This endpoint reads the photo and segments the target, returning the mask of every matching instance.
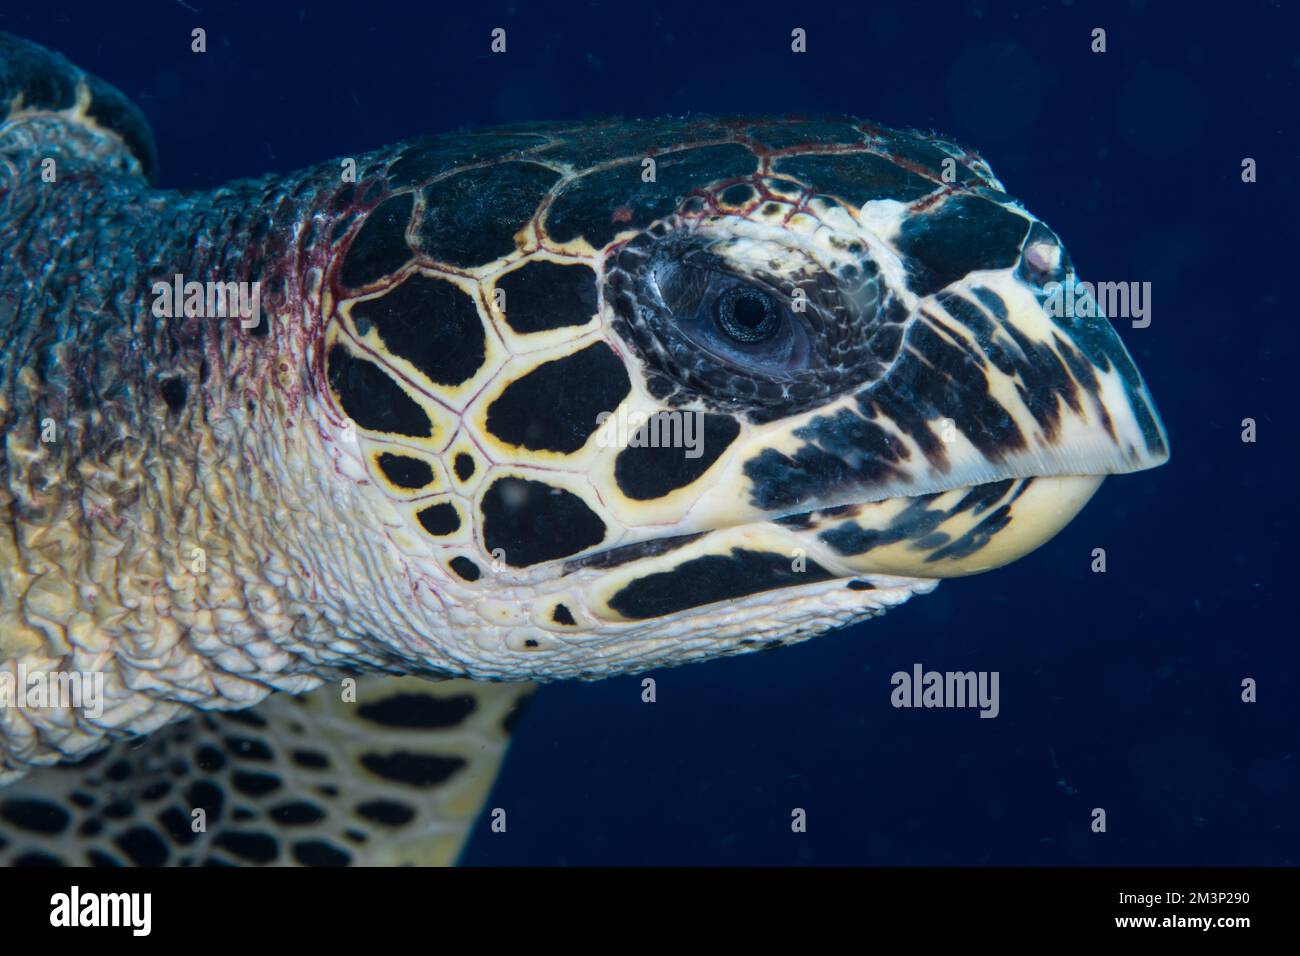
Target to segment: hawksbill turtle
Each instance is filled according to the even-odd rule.
[[[1091,308],[1058,315],[1049,298],[1076,278],[1058,236],[1009,195],[980,156],[939,136],[845,118],[701,117],[518,125],[423,138],[310,169],[191,192],[154,190],[155,146],[143,116],[121,93],[41,46],[0,36],[0,510],[0,784],[0,857],[12,862],[413,862],[453,860],[505,750],[511,717],[536,680],[595,678],[778,646],[874,616],[949,577],[994,569],[1035,549],[1075,516],[1105,477],[1166,461],[1167,440],[1145,384],[1108,320]],[[47,698],[17,699],[44,682]]]

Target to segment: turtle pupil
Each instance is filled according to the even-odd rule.
[[[734,316],[737,321],[752,329],[758,327],[766,317],[767,312],[762,303],[750,296],[740,298],[735,305],[733,311]]]
[[[755,343],[767,340],[776,332],[779,322],[776,308],[770,296],[753,289],[743,288],[727,289],[718,299],[715,308],[718,324],[727,335],[738,342]]]

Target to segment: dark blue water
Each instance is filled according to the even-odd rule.
[[[656,674],[658,703],[641,704],[638,678],[545,687],[528,715],[490,805],[508,809],[508,833],[477,835],[465,855],[468,863],[1300,864],[1300,667],[1295,620],[1297,358],[1295,298],[1297,15],[1282,4],[1238,2],[1212,16],[1178,5],[1037,3],[1015,16],[992,4],[744,4],[727,12],[698,3],[465,4],[357,3],[186,2],[26,5],[0,14],[0,27],[54,47],[135,97],[155,127],[165,186],[203,187],[239,176],[289,170],[423,133],[520,120],[711,111],[847,112],[896,126],[931,127],[980,149],[1009,190],[1062,235],[1083,278],[1153,283],[1151,327],[1119,329],[1153,391],[1171,437],[1173,462],[1156,471],[1109,480],[1083,514],[1051,543],[1008,569],[944,585],[881,619],[791,649]],[[894,710],[888,676],[917,662],[939,670],[999,670],[1002,714],[992,721],[965,710]],[[208,29],[209,53],[191,55],[187,38],[194,25]],[[507,28],[508,54],[489,54],[489,30]],[[791,28],[807,29],[808,54],[789,52]],[[1107,53],[1089,52],[1091,29],[1107,29]],[[1242,158],[1257,159],[1259,182],[1241,183]],[[1242,679],[1258,680],[1258,703],[1240,701]],[[1108,573],[1089,572],[1095,547],[1107,549]],[[794,807],[807,810],[808,833],[790,832]],[[1107,833],[1090,832],[1094,807],[1107,810]],[[1256,419],[1258,442],[1241,442],[1242,419]]]

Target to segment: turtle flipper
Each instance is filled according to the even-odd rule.
[[[79,69],[64,57],[33,42],[0,32],[0,124],[20,125],[43,156],[56,158],[69,152],[92,156],[96,160],[139,175],[152,182],[157,170],[156,148],[149,126],[141,111],[122,93],[104,81]],[[10,127],[6,149],[13,147],[14,129]]]
[[[0,793],[0,865],[90,864],[443,865],[454,863],[498,772],[516,715],[536,685],[422,681],[414,678],[365,677],[357,680],[355,702],[345,702],[338,683],[298,697],[277,694],[252,711],[203,714],[165,728],[147,738],[121,742],[76,764],[42,768]]]

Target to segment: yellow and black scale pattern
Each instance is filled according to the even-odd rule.
[[[155,190],[153,141],[139,112],[115,90],[32,43],[0,39],[0,280],[0,529],[0,672],[98,672],[106,677],[105,711],[0,709],[0,784],[205,711],[242,711],[277,691],[300,695],[350,671],[505,681],[603,676],[776,646],[880,613],[945,578],[995,568],[1039,546],[1075,515],[1105,476],[1156,466],[1169,452],[1143,379],[1104,316],[1056,317],[1045,306],[1053,284],[1074,282],[1074,268],[1056,235],[1007,194],[981,157],[944,139],[856,120],[743,117],[531,124],[429,137],[303,171],[184,194]],[[158,284],[173,280],[258,285],[261,319],[254,324],[159,305]],[[637,440],[685,424],[699,427],[694,451]],[[30,827],[39,818],[8,789],[0,819]],[[289,846],[234,841],[267,863],[290,858]],[[42,771],[16,786],[69,792]],[[611,419],[634,440],[605,441]]]
[[[1034,423],[1048,441],[1057,437],[1060,404],[1079,413],[1088,404],[1129,461],[1164,455],[1164,439],[1139,377],[1117,340],[1085,330],[1058,329],[1052,342],[1034,343],[1017,329],[997,291],[983,284],[954,288],[965,277],[998,270],[1036,291],[1071,274],[1069,262],[1054,235],[1002,192],[981,160],[945,142],[850,121],[697,120],[675,123],[595,125],[571,130],[520,127],[463,139],[454,150],[444,140],[413,144],[386,170],[385,189],[347,245],[330,291],[338,320],[326,334],[327,370],[333,398],[359,426],[376,482],[411,508],[413,523],[447,546],[447,568],[467,581],[477,581],[492,554],[519,568],[627,544],[625,515],[646,502],[666,500],[695,484],[706,485],[746,423],[785,419],[851,392],[857,404],[809,420],[793,453],[766,447],[742,464],[755,508],[788,510],[891,474],[906,477],[911,450],[874,421],[885,417],[939,472],[949,468],[946,449],[931,422],[947,419],[993,464],[1029,447],[1029,437],[989,388],[987,372],[994,367],[1022,383]],[[803,288],[812,319],[824,319],[805,366],[759,375],[718,361],[705,342],[681,331],[681,312],[656,283],[654,264],[710,255],[706,226],[721,219],[819,232],[837,216],[880,200],[904,205],[893,242],[908,292],[930,303],[916,314],[892,291],[864,242],[839,239],[848,262],[833,276],[817,268],[779,277],[756,270],[739,278],[768,287]],[[692,460],[671,449],[631,446],[615,456],[592,453],[599,417],[622,407],[636,388],[667,408],[702,409],[703,455]],[[1095,367],[1118,373],[1141,434],[1124,446],[1108,422]],[[508,157],[449,169],[466,143],[495,138]],[[630,594],[614,595],[627,617],[642,616]],[[637,182],[646,156],[656,160],[656,181]],[[944,181],[945,160],[957,171],[952,183]]]

